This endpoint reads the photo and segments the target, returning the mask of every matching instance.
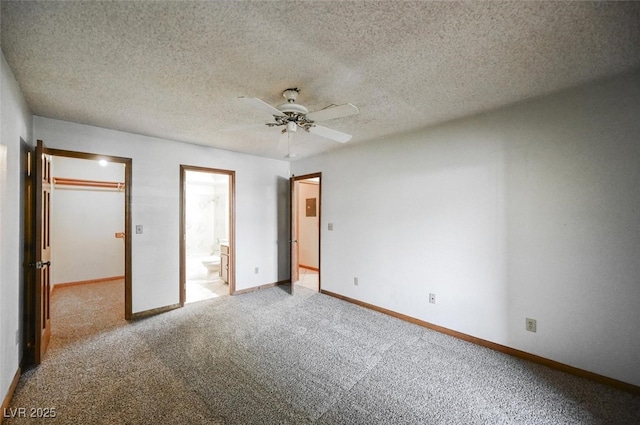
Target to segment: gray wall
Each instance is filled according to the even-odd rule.
[[[21,354],[21,347],[16,342],[16,332],[20,333],[22,312],[21,307],[24,293],[21,288],[22,270],[22,254],[20,205],[22,197],[20,190],[20,138],[30,143],[32,139],[32,116],[13,74],[6,61],[4,55],[0,51],[0,209],[0,396],[3,400],[17,371]]]
[[[323,196],[321,265],[322,288],[452,329],[640,386],[640,340],[637,326],[640,321],[640,101],[640,73],[578,88],[421,131],[352,146],[292,163],[292,174],[322,172]],[[525,331],[526,317],[537,319],[537,334]],[[428,304],[428,293],[436,293],[437,304]],[[334,222],[334,231],[327,231],[327,223]],[[359,277],[359,286],[354,286],[353,277]]]

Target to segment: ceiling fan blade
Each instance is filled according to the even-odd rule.
[[[309,132],[313,134],[333,140],[337,142],[344,143],[350,141],[353,136],[348,134],[322,126],[315,125],[309,128]]]
[[[359,113],[359,111],[357,107],[349,103],[341,105],[333,106],[328,107],[324,109],[306,114],[306,116],[309,120],[316,121],[321,121],[344,117],[355,115]]]
[[[264,111],[273,116],[285,116],[285,114],[279,110],[258,98],[239,97],[240,100],[256,108]]]

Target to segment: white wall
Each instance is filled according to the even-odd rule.
[[[53,185],[51,193],[51,279],[54,284],[84,281],[124,275],[124,239],[115,239],[115,232],[125,232],[124,208],[125,204],[124,190],[105,189],[74,186]],[[124,163],[110,163],[103,167],[93,160],[61,157],[53,157],[51,169],[53,177],[103,181],[124,182],[125,178]]]
[[[134,313],[179,303],[179,194],[180,164],[231,170],[236,170],[236,289],[240,290],[278,281],[288,274],[288,259],[282,255],[282,246],[288,246],[287,228],[279,223],[278,212],[286,207],[286,187],[281,183],[289,178],[288,162],[274,160],[198,146],[39,117],[34,117],[34,138],[44,140],[46,147],[132,158],[132,225],[143,225],[145,233],[132,235],[133,278],[132,299]],[[254,267],[259,267],[260,273],[254,274]]]
[[[4,400],[14,375],[17,371],[22,353],[21,347],[16,342],[16,332],[22,333],[21,327],[23,292],[21,288],[22,274],[23,245],[21,241],[21,232],[22,220],[20,210],[22,199],[20,191],[20,138],[28,142],[32,141],[32,115],[21,93],[14,76],[5,59],[4,55],[0,52],[0,145],[2,153],[0,155],[0,398]]]
[[[319,217],[318,213],[319,197],[319,184],[311,183],[295,182],[298,186],[298,221],[298,243],[299,255],[298,259],[299,265],[315,268],[319,267]],[[306,214],[306,198],[316,198],[316,215],[307,217]]]
[[[640,386],[640,339],[637,327],[640,322],[640,96],[640,74],[634,74],[518,104],[497,111],[408,134],[353,146],[292,163],[292,174],[322,173],[322,258],[323,288],[451,329]],[[537,334],[525,331],[526,317],[537,319]],[[435,305],[427,303],[431,291],[438,297]],[[328,222],[334,223],[334,231],[327,231]],[[353,277],[359,277],[359,286],[353,286]]]

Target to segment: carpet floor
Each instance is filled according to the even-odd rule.
[[[55,408],[55,419],[7,418],[5,423],[117,424],[515,424],[639,424],[640,397],[499,353],[303,288],[291,296],[285,287],[277,287],[237,296],[226,296],[195,303],[163,314],[127,323],[123,318],[122,281],[55,290],[52,300],[52,343],[41,365],[23,373],[10,408]]]

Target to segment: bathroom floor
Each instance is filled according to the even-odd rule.
[[[227,295],[229,294],[229,286],[223,281],[216,276],[209,279],[191,279],[186,281],[186,303],[190,303]]]
[[[225,282],[221,280],[218,272],[207,272],[206,268],[202,265],[202,260],[209,258],[208,256],[194,256],[186,258],[186,298],[185,303],[190,303],[227,295],[229,294],[229,286]]]
[[[315,291],[319,291],[319,275],[318,271],[316,271],[300,267],[299,270],[299,281],[295,284]]]
[[[186,303],[190,303],[227,295],[229,294],[229,286],[215,274],[213,276],[207,277],[201,275],[196,278],[189,278],[186,282]],[[315,291],[319,291],[319,276],[318,271],[303,268],[299,268],[299,281],[295,284]]]

